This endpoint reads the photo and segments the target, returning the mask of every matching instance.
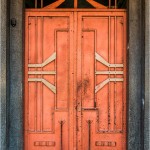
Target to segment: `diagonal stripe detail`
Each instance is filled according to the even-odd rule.
[[[41,82],[46,86],[54,93],[56,94],[56,87],[52,84],[47,81],[47,80],[40,78],[29,78],[28,81],[31,82]]]
[[[123,64],[111,64],[107,62],[104,58],[97,53],[95,53],[95,57],[97,61],[101,62],[103,64],[108,67],[123,67]]]
[[[96,93],[101,89],[107,84],[110,82],[123,82],[123,78],[109,78],[105,80],[101,83],[99,84],[95,87],[95,93]]]
[[[30,68],[33,67],[38,68],[39,67],[43,67],[50,63],[56,59],[56,53],[55,51],[52,55],[41,64],[28,64],[29,69]]]

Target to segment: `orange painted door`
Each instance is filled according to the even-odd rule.
[[[112,11],[108,12],[102,11],[88,11],[82,12],[78,11],[74,12],[56,11],[26,11],[25,60],[25,150],[80,150],[126,150],[126,11]]]
[[[73,38],[72,40],[73,34],[73,15],[69,12],[60,13],[56,12],[26,12],[26,36],[25,59],[25,150],[45,150],[52,149],[50,150],[62,149],[66,150],[73,149],[73,143],[68,141],[73,139],[73,122],[72,124],[73,116],[72,110],[73,108],[73,67]]]
[[[79,150],[126,150],[126,12],[79,12],[78,15],[78,39],[77,72],[77,102],[78,106],[77,111],[78,120],[77,125],[78,133],[77,131],[78,138],[77,146]]]

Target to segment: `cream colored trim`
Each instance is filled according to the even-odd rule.
[[[106,74],[110,75],[121,74],[122,76],[123,72],[124,71],[96,71],[95,74],[98,75],[102,75]]]
[[[54,71],[29,71],[28,74],[31,75],[55,75],[57,73]]]
[[[95,93],[96,93],[101,89],[107,84],[110,82],[123,82],[123,78],[109,78],[105,80],[99,84],[95,87]]]
[[[41,64],[28,64],[28,67],[32,68],[30,67],[36,67],[34,68],[39,67],[43,67],[50,63],[56,59],[56,52],[54,52],[50,57]]]
[[[56,87],[47,81],[47,80],[39,78],[29,78],[28,81],[31,82],[41,82],[51,90],[52,92],[56,94]]]
[[[95,56],[96,60],[100,62],[106,66],[109,67],[123,67],[123,64],[109,64],[105,59],[95,52]]]

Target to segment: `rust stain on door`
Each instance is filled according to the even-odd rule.
[[[30,10],[26,12],[25,60],[25,149],[28,150],[61,150],[72,150],[76,149],[81,150],[110,150],[126,150],[126,11],[112,11],[108,12],[100,11],[69,12],[53,11],[46,12],[30,11]]]

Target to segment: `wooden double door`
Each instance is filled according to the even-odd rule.
[[[25,55],[25,140],[25,150],[126,150],[126,11],[93,11],[93,10],[81,12],[82,11],[46,11],[26,10]]]

